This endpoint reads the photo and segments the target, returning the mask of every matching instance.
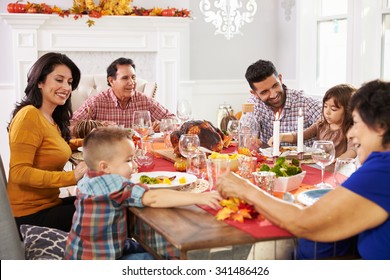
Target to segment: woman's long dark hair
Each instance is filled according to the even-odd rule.
[[[27,85],[25,91],[25,95],[21,102],[16,104],[16,106],[12,114],[11,122],[17,113],[24,107],[28,105],[32,105],[39,109],[42,105],[43,100],[41,91],[37,85],[41,82],[45,82],[47,75],[51,73],[57,65],[66,65],[71,71],[73,80],[72,83],[72,90],[76,89],[79,83],[81,74],[79,69],[73,61],[64,54],[50,52],[40,57],[31,68],[27,76]],[[52,117],[59,128],[62,136],[66,141],[70,140],[71,136],[69,127],[71,118],[73,113],[71,107],[71,97],[70,95],[64,105],[57,106],[54,111]],[[9,130],[10,123],[7,128]]]

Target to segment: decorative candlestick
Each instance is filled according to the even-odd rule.
[[[279,114],[278,111],[275,115],[275,120],[273,124],[273,157],[278,157],[280,153],[279,151],[280,141],[280,127]]]
[[[304,123],[303,112],[302,108],[299,108],[298,117],[298,123],[297,142],[297,147],[298,159],[303,159],[304,148],[303,141],[303,131]]]

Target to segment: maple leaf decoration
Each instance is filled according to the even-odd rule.
[[[216,219],[222,221],[228,219],[242,223],[243,223],[245,219],[251,219],[258,218],[259,214],[252,205],[247,204],[246,202],[242,201],[237,198],[227,198],[229,199],[224,199],[220,201],[220,205],[223,206],[216,214]]]

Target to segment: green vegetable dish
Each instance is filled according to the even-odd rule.
[[[260,171],[270,171],[275,173],[277,177],[286,177],[293,176],[302,172],[301,166],[300,168],[299,165],[299,160],[294,158],[295,159],[292,159],[291,163],[287,162],[285,157],[279,157],[272,168],[266,164],[262,164],[259,170]]]
[[[140,176],[140,182],[146,184],[159,184],[159,180],[157,178],[151,177],[145,175],[141,175],[143,176]]]

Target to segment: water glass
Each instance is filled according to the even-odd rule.
[[[321,183],[316,184],[315,186],[320,189],[327,188],[332,188],[332,185],[328,184],[329,183],[324,182],[324,175],[325,167],[331,164],[332,164],[333,161],[335,157],[335,149],[334,144],[332,141],[322,140],[317,140],[319,141],[314,141],[312,148],[313,148],[312,154],[312,158],[315,163],[321,167]]]
[[[201,152],[198,152],[191,156],[192,157],[187,158],[186,171],[187,173],[195,175],[198,179],[205,179],[207,175],[207,158],[206,154]]]
[[[191,119],[192,113],[192,109],[191,105],[189,101],[184,99],[180,99],[177,103],[177,116],[181,121],[183,123]]]
[[[198,149],[200,145],[200,141],[198,135],[194,134],[183,134],[180,136],[179,143],[179,149],[180,153],[182,156],[187,158],[195,154]]]
[[[356,162],[354,158],[349,158],[341,159],[337,158],[335,165],[334,174],[334,179],[335,185],[336,187],[341,185],[349,176],[357,170],[357,167]]]
[[[216,182],[219,177],[224,174],[230,171],[230,160],[228,159],[207,159],[206,164],[207,162],[207,171],[210,188],[210,191],[215,190],[216,190]]]
[[[266,171],[259,171],[257,172],[253,172],[252,174],[254,178],[255,184],[261,189],[265,191],[271,195],[273,195],[274,191],[274,183],[276,178],[276,174],[274,172]]]
[[[150,139],[146,139],[148,140],[144,140],[140,143],[140,147],[136,150],[136,153],[135,160],[139,168],[139,171],[147,171],[153,169],[154,165],[154,156],[153,141]]]
[[[176,126],[176,120],[174,119],[162,119],[160,122],[160,132],[162,132],[164,136],[164,140],[165,148],[171,148],[172,146],[170,139],[170,134],[175,130]]]
[[[252,178],[252,174],[255,170],[257,162],[257,158],[243,155],[242,155],[238,157],[237,156],[238,164],[239,175],[244,178],[248,178],[246,179]]]
[[[238,137],[238,147],[242,149],[243,148],[248,148],[250,151],[257,150],[257,133],[253,133],[249,132],[245,133],[239,132]]]

